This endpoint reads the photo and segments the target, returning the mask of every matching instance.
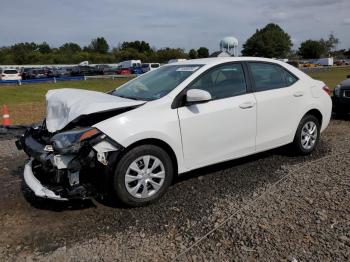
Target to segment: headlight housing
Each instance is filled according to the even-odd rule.
[[[339,97],[340,97],[341,87],[341,85],[337,85],[334,90],[334,96]]]
[[[75,153],[77,153],[80,149],[82,145],[85,141],[94,137],[101,133],[98,129],[90,127],[89,128],[85,128],[59,133],[52,137],[51,139],[53,150],[62,154]]]

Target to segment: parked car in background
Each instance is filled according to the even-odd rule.
[[[145,73],[156,69],[160,67],[160,64],[158,63],[143,63],[141,67],[142,68],[142,72]]]
[[[292,66],[280,61],[254,57],[229,57],[191,60],[162,66],[158,69],[135,78],[111,92],[107,93],[76,89],[66,89],[50,90],[46,96],[47,113],[44,123],[39,127],[28,129],[16,144],[19,149],[23,149],[30,157],[24,168],[24,180],[37,196],[59,200],[83,199],[112,192],[115,198],[126,205],[135,206],[146,205],[160,198],[171,184],[175,177],[191,170],[287,145],[298,154],[305,155],[312,153],[318,145],[321,133],[328,126],[331,115],[332,104],[328,87],[322,82],[314,79]]]
[[[32,68],[23,68],[21,71],[21,76],[23,80],[29,79],[30,78],[29,73]]]
[[[1,69],[0,80],[6,81],[9,80],[20,80],[22,79],[21,75],[19,71],[14,69],[3,69],[2,71]]]
[[[338,84],[333,91],[333,98],[332,96],[333,104],[333,111],[338,115],[343,116],[350,113],[350,74],[347,79]]]
[[[94,68],[90,66],[75,66],[77,67],[73,67],[71,73],[72,76],[87,76],[96,75],[96,72]]]
[[[118,68],[116,67],[107,67],[109,68],[105,68],[103,71],[103,75],[116,75],[118,70]]]
[[[328,57],[330,58],[321,58],[314,61],[314,64],[322,66],[333,66],[334,64],[334,58],[332,57]]]
[[[302,64],[302,67],[307,68],[313,68],[317,67],[317,65],[311,62],[306,62]]]
[[[140,74],[144,73],[142,71],[141,64],[141,60],[126,60],[128,61],[124,61],[119,64],[119,67],[123,69],[129,69],[129,71],[133,74]]]
[[[169,65],[171,63],[183,62],[187,60],[188,59],[172,59],[168,61]]]
[[[112,68],[108,65],[102,64],[101,65],[97,65],[94,67],[95,69],[96,74],[99,75],[104,75],[106,71],[107,72]]]
[[[48,74],[48,70],[41,68],[33,68],[28,71],[28,79],[33,79],[44,78],[48,77],[47,74]]]
[[[337,66],[342,66],[349,65],[349,62],[345,60],[338,60],[334,62],[334,65]]]
[[[55,77],[57,78],[62,77],[66,77],[70,76],[70,72],[67,70],[63,68],[56,68],[48,70],[47,76],[50,77]]]
[[[128,75],[132,74],[130,69],[126,68],[123,68],[119,67],[116,72],[117,74],[124,75]]]

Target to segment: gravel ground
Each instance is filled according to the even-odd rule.
[[[282,148],[253,156],[198,170],[178,179],[161,200],[152,206],[132,209],[121,208],[106,201],[94,202],[59,203],[35,198],[21,185],[21,174],[25,157],[23,153],[17,153],[13,145],[13,140],[8,137],[0,141],[0,224],[0,260],[72,261],[83,260],[123,261],[128,260],[149,260],[162,261],[175,259],[179,261],[228,260],[248,261],[253,260],[270,260],[301,261],[306,260],[329,261],[350,261],[350,162],[350,121],[342,120],[333,120],[323,136],[318,148],[310,157],[292,157]]]

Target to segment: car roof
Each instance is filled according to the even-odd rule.
[[[253,61],[263,62],[267,62],[277,64],[282,66],[287,69],[299,78],[308,79],[312,78],[300,70],[293,66],[284,62],[274,59],[258,57],[216,57],[214,58],[209,58],[195,59],[178,62],[176,62],[168,64],[169,65],[202,65],[207,68],[210,67],[227,62]]]
[[[253,61],[270,62],[279,64],[280,63],[284,63],[280,61],[279,60],[266,58],[256,57],[216,57],[214,58],[210,58],[194,59],[183,61],[171,63],[171,65],[189,65],[193,64],[212,65],[219,64],[225,62],[229,62],[248,61]]]

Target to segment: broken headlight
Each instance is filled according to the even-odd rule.
[[[100,133],[99,129],[89,127],[60,133],[52,137],[51,141],[53,150],[62,154],[77,153],[81,148],[84,142],[89,139],[94,137]]]

